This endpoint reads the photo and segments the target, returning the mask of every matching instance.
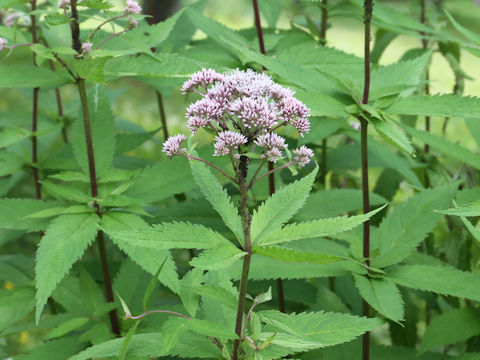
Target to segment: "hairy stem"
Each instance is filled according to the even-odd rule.
[[[364,0],[364,87],[362,101],[363,104],[368,104],[370,87],[370,48],[371,30],[370,28],[373,9],[373,0]],[[363,213],[365,214],[370,211],[369,188],[368,167],[368,147],[367,138],[368,123],[366,119],[360,116],[361,130],[361,157],[362,179]],[[363,255],[368,270],[370,263],[370,222],[368,219],[363,225]],[[368,331],[363,335],[362,342],[362,360],[369,360],[370,356],[370,335]],[[369,307],[367,302],[363,299],[363,316],[369,317]]]
[[[97,26],[92,32],[89,36],[88,39],[89,41],[92,40],[96,33],[98,31],[106,24],[115,20],[122,18],[126,16],[126,14],[121,14],[123,15],[118,15],[106,20]]]
[[[201,158],[195,157],[190,155],[186,155],[186,157],[190,160],[194,160],[202,162],[210,166],[218,171],[223,175],[233,182],[233,183],[237,183],[238,182],[224,171],[212,163],[208,161]]]
[[[248,165],[249,159],[244,156],[240,156],[239,168],[237,176],[239,180],[240,200],[239,202],[243,229],[244,241],[244,246],[243,250],[248,253],[243,259],[243,263],[242,272],[239,289],[239,298],[236,319],[235,332],[240,338],[242,335],[242,322],[245,308],[248,280],[252,252],[251,233],[250,229],[251,221],[251,216],[248,207],[248,190],[246,181],[248,170]],[[233,360],[238,360],[238,352],[241,339],[234,340],[233,356]]]

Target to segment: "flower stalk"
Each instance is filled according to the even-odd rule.
[[[371,29],[371,21],[373,9],[373,0],[364,0],[364,87],[363,91],[362,104],[368,104],[369,100],[370,82],[370,51]],[[362,180],[363,214],[370,212],[369,186],[368,167],[368,122],[363,116],[359,116],[361,127],[361,158]],[[365,263],[368,271],[370,264],[370,221],[368,220],[363,223],[363,256],[365,259]],[[362,338],[362,360],[370,360],[370,333],[366,332]],[[369,304],[362,299],[363,315],[369,317]]]

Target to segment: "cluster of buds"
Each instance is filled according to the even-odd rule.
[[[82,43],[82,44],[81,48],[84,53],[88,53],[92,51],[92,49],[93,43],[89,42],[86,42]]]
[[[126,3],[126,5],[124,9],[124,14],[131,15],[139,14],[142,12],[142,8],[137,1],[131,0],[127,0]]]
[[[70,5],[70,0],[60,0],[58,4],[58,6],[60,9],[64,9],[65,11],[69,9]]]
[[[193,92],[199,94],[202,98],[189,106],[186,113],[188,127],[194,135],[198,129],[203,128],[215,134],[214,156],[228,155],[237,159],[247,152],[252,151],[250,147],[257,147],[261,149],[261,156],[265,161],[276,162],[283,158],[283,151],[288,147],[284,138],[274,132],[279,128],[289,125],[295,127],[302,136],[309,131],[309,109],[300,101],[294,97],[294,92],[274,82],[268,75],[250,70],[244,71],[236,70],[230,73],[222,74],[210,69],[202,69],[185,82],[182,88],[184,94]],[[181,148],[182,142],[187,139],[185,135],[178,135],[169,138],[164,144],[163,150],[169,157],[186,154],[186,148]],[[304,146],[293,151],[296,155],[288,165],[305,166],[313,156],[313,151]]]

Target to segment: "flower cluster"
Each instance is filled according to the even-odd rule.
[[[126,0],[126,5],[124,9],[124,13],[127,14],[140,14],[142,10],[142,8],[137,1],[131,0]]]
[[[168,157],[171,157],[175,155],[181,155],[185,153],[186,149],[180,147],[182,142],[186,140],[187,138],[186,136],[182,134],[177,134],[179,135],[172,136],[170,137],[164,142],[162,151],[166,153]]]
[[[8,42],[8,40],[2,37],[0,37],[0,51],[1,51],[6,48],[6,46]]]
[[[247,146],[258,146],[262,152],[261,157],[266,160],[276,162],[283,158],[282,151],[288,147],[284,138],[274,132],[282,126],[291,125],[297,129],[301,136],[309,131],[309,110],[302,102],[295,98],[292,90],[275,83],[270,76],[250,70],[244,71],[238,70],[225,74],[218,73],[212,69],[202,69],[185,82],[182,88],[184,94],[192,92],[199,94],[202,98],[189,106],[186,112],[188,127],[193,135],[202,127],[215,134],[214,156],[229,155],[236,159],[247,152]],[[292,161],[301,167],[307,164],[313,155],[312,151],[304,146],[294,151],[297,156]],[[178,150],[172,151],[171,146],[179,141],[171,138],[164,144],[164,150],[170,157]]]
[[[83,42],[81,48],[84,53],[86,53],[91,52],[93,44],[90,42]]]

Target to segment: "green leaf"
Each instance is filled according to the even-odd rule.
[[[471,337],[480,334],[480,310],[473,308],[461,308],[446,312],[441,314],[433,318],[426,329],[419,351],[424,352],[429,350],[447,345],[456,343],[467,340]],[[449,329],[456,331],[448,331]]]
[[[457,31],[458,31],[462,34],[468,39],[474,43],[478,46],[480,46],[480,35],[472,32],[460,24],[451,16],[449,12],[445,9],[445,12],[450,21]]]
[[[30,133],[27,131],[21,128],[13,127],[4,127],[0,132],[0,148],[4,148],[22,141],[29,138]]]
[[[191,176],[187,159],[177,157],[171,160],[160,162],[151,167],[146,168],[134,178],[135,183],[124,192],[124,195],[135,199],[140,200],[144,203],[150,203],[167,198],[176,194],[188,191],[194,188],[195,184]]]
[[[39,211],[29,215],[25,218],[45,218],[52,217],[65,214],[75,214],[88,213],[92,213],[96,210],[94,208],[84,205],[75,205],[67,207],[57,207]]]
[[[109,9],[113,7],[113,5],[109,2],[105,0],[85,0],[78,4],[78,6],[82,6],[87,7],[93,9],[101,9],[99,10]]]
[[[350,230],[361,224],[369,219],[377,213],[385,208],[386,204],[385,205],[374,210],[366,214],[348,217],[339,217],[327,219],[321,219],[303,223],[296,223],[287,225],[281,229],[270,233],[261,240],[256,243],[257,246],[262,245],[262,246],[278,244],[301,239],[330,236],[342,232]]]
[[[137,328],[140,323],[140,321],[135,321],[134,325],[130,327],[129,331],[128,331],[123,343],[122,346],[119,356],[119,360],[125,360],[129,344]]]
[[[112,166],[112,162],[115,151],[115,129],[113,121],[113,115],[109,107],[110,102],[107,97],[105,89],[102,86],[96,85],[88,92],[88,103],[90,118],[90,123],[94,152],[95,167],[97,178],[108,172]],[[72,140],[73,151],[80,167],[85,174],[89,175],[89,165],[86,146],[83,118],[81,110],[79,115],[73,126],[75,135]]]
[[[26,315],[32,311],[35,305],[33,288],[20,288],[19,289],[9,290],[0,290],[0,332],[7,329],[23,318]]]
[[[57,25],[66,24],[70,22],[72,20],[67,15],[58,13],[50,13],[45,16],[45,20],[48,24],[53,26]]]
[[[301,179],[278,190],[268,199],[253,213],[251,226],[252,244],[256,243],[261,244],[261,240],[272,232],[280,229],[282,225],[290,219],[303,205],[309,193],[318,170],[317,166],[310,174]]]
[[[81,350],[84,346],[83,342],[78,341],[78,337],[67,337],[62,339],[45,342],[35,347],[26,354],[15,356],[15,360],[36,360],[40,359],[59,360],[63,360],[68,358],[76,353]]]
[[[31,65],[10,65],[0,64],[0,87],[18,88],[55,87],[71,82],[70,77],[61,72],[55,72],[42,68]]]
[[[400,285],[416,289],[433,292],[444,295],[448,295],[480,301],[480,287],[471,285],[480,283],[480,276],[472,273],[461,271],[451,267],[445,266],[419,265],[403,265],[395,268],[389,271],[389,278],[396,283]]]
[[[44,190],[53,197],[59,199],[86,204],[92,202],[92,198],[87,194],[83,191],[78,188],[73,186],[70,184],[57,184],[47,180],[41,181],[43,191]]]
[[[432,231],[441,218],[434,210],[443,207],[449,203],[456,190],[457,184],[453,185],[425,190],[412,197],[405,202],[395,208],[393,212],[388,214],[379,227],[374,236],[374,248],[378,248],[379,254],[372,259],[372,267],[382,268],[399,262],[406,258],[425,237],[428,233]],[[376,254],[374,249],[371,254]]]
[[[155,130],[147,132],[122,133],[116,135],[116,146],[115,151],[116,155],[125,153],[134,150],[147,141],[153,138],[153,137],[161,128]]]
[[[200,285],[204,278],[203,274],[203,270],[195,268],[185,274],[185,275],[180,282],[180,288],[179,295],[182,302],[185,308],[192,318],[194,317],[197,311],[199,305],[200,297],[197,293],[193,288]]]
[[[196,183],[205,197],[222,218],[224,222],[236,237],[240,244],[243,244],[243,233],[240,216],[239,216],[237,208],[233,204],[230,197],[224,188],[220,184],[215,176],[210,171],[205,164],[198,161],[190,161],[191,171]]]
[[[171,289],[174,293],[178,293],[179,289],[179,285],[178,276],[176,270],[176,266],[169,251],[164,249],[156,249],[140,247],[133,244],[128,240],[123,240],[112,237],[113,242],[135,262],[151,275],[155,275],[164,260],[167,259],[162,270],[162,276],[158,277],[160,282]],[[102,219],[102,226],[109,231],[133,231],[143,229],[151,229],[138,215],[115,211],[110,211],[105,214]]]
[[[384,97],[402,93],[403,95],[412,93],[417,90],[419,86],[424,79],[426,69],[430,61],[432,54],[430,50],[423,55],[411,60],[397,62],[391,65],[379,67],[372,71],[371,80],[372,87],[370,93],[370,100],[375,100]]]
[[[178,222],[173,223],[165,223],[153,226],[147,229],[139,230],[115,231],[105,227],[106,233],[111,237],[114,242],[126,242],[130,245],[152,249],[159,249],[163,250],[167,249],[182,248],[187,249],[192,248],[203,249],[212,248],[224,244],[229,241],[211,229],[205,227],[200,225]]]
[[[335,345],[350,341],[366,332],[382,324],[381,320],[374,318],[362,318],[351,315],[319,312],[294,314],[286,314],[276,311],[262,311],[257,313],[263,322],[268,324],[279,331],[276,337],[273,339],[272,344],[276,344],[281,338],[280,334],[289,334],[291,340],[297,339],[299,344],[305,349],[312,349]]]
[[[376,131],[385,139],[389,142],[401,149],[412,155],[416,152],[415,151],[410,141],[402,129],[397,126],[393,123],[388,121],[384,121],[375,119],[371,119],[370,121],[374,126]]]
[[[204,336],[209,336],[213,337],[217,339],[224,339],[233,340],[238,338],[233,329],[222,324],[212,322],[205,320],[196,319],[192,319],[176,318],[175,321],[178,325],[183,324],[190,331],[192,331]]]
[[[310,108],[311,112],[311,116],[326,116],[338,118],[347,116],[345,109],[345,105],[333,97],[323,93],[308,91],[300,90],[295,93],[295,97],[302,101],[306,106]]]
[[[404,316],[404,311],[403,300],[399,290],[396,285],[387,278],[379,279],[365,277],[354,274],[355,284],[359,291],[362,298],[366,300],[374,309],[387,318],[397,322],[403,320]]]
[[[389,107],[384,110],[390,114],[403,115],[432,116],[436,116],[458,118],[480,118],[480,98],[448,94],[443,95],[437,95],[423,96],[413,95],[398,99]]]
[[[472,217],[480,216],[480,201],[477,201],[470,204],[458,207],[447,209],[449,210],[437,210],[438,213],[455,216]]]
[[[30,199],[0,199],[0,229],[12,229],[35,231],[44,230],[49,222],[44,219],[34,218],[29,218],[28,216],[38,212],[54,208],[58,208],[62,203],[55,201],[46,201]]]
[[[199,255],[194,258],[190,261],[190,265],[198,268],[211,271],[214,270],[218,270],[231,265],[234,262],[244,257],[246,253],[232,245],[222,245],[217,247],[205,250]]]
[[[317,191],[311,194],[302,208],[293,218],[297,221],[307,221],[316,220],[320,218],[325,218],[338,216],[349,212],[358,210],[362,208],[362,191],[357,189],[333,189],[331,190]],[[371,206],[377,206],[388,202],[385,198],[374,193],[370,193],[370,202]]]
[[[154,276],[149,283],[146,289],[143,299],[143,307],[144,311],[147,311],[147,306],[149,301],[158,281],[159,281],[158,278],[166,262],[169,258],[168,256],[167,256],[158,269]]]
[[[424,142],[428,144],[434,149],[444,154],[445,156],[453,158],[459,161],[467,164],[477,169],[480,169],[480,156],[457,144],[455,144],[439,136],[432,134],[429,132],[419,130],[409,127],[403,124],[401,126],[413,137],[415,137]]]
[[[253,253],[268,257],[285,262],[303,263],[322,264],[327,264],[346,260],[347,258],[339,256],[328,254],[320,254],[316,253],[314,254],[307,252],[301,252],[294,250],[281,247],[273,246],[256,246],[252,249]]]
[[[56,286],[63,278],[72,266],[83,254],[86,249],[93,241],[98,231],[97,224],[99,219],[96,214],[80,214],[78,215],[62,215],[55,219],[48,227],[41,241],[37,252],[35,269],[36,273],[36,321],[38,322],[44,305]]]
[[[85,317],[77,317],[79,318],[74,318],[63,323],[45,335],[45,339],[50,339],[62,336],[69,333],[70,332],[81,327],[90,321],[90,319]]]

